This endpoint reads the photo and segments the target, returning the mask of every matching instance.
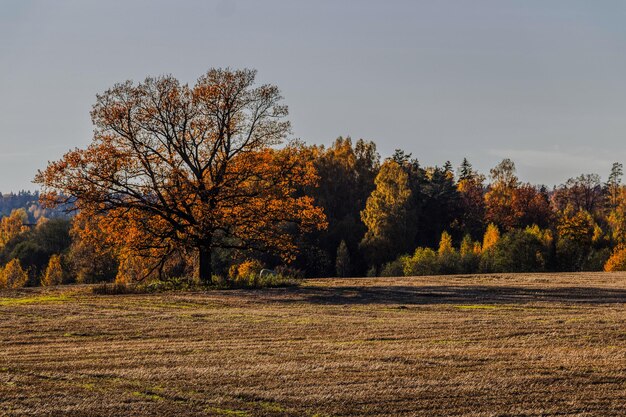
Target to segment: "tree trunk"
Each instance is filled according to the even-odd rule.
[[[199,247],[198,249],[199,255],[198,272],[198,276],[199,280],[203,283],[210,283],[212,279],[211,249],[208,247]]]

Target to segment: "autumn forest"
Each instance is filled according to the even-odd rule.
[[[0,201],[0,286],[9,287],[101,282],[124,284],[184,278],[207,284],[256,286],[261,269],[274,279],[308,277],[398,276],[517,272],[626,270],[626,189],[622,184],[622,164],[608,166],[604,183],[598,174],[583,174],[553,188],[520,182],[513,160],[495,161],[490,173],[478,173],[466,158],[458,168],[445,161],[441,166],[422,166],[418,156],[400,149],[382,160],[373,141],[339,136],[330,146],[317,146],[293,139],[286,106],[277,85],[256,85],[254,70],[211,69],[193,85],[183,84],[171,76],[151,77],[140,83],[121,82],[98,96],[90,114],[96,131],[89,147],[72,150],[37,173],[35,179],[42,193],[5,194]]]

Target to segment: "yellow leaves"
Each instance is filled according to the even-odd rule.
[[[41,279],[41,286],[47,286],[60,285],[63,280],[63,271],[61,265],[61,260],[59,255],[52,255],[49,261],[45,272]]]
[[[483,238],[482,251],[488,250],[496,245],[500,238],[500,233],[498,227],[491,223],[488,226]]]
[[[461,179],[457,184],[457,190],[461,193],[467,193],[474,189],[475,183],[475,182],[469,179]]]
[[[475,242],[473,242],[470,236],[466,235],[461,242],[460,251],[461,256],[466,256],[474,253]]]
[[[530,234],[536,237],[542,243],[544,247],[549,248],[553,244],[554,238],[552,231],[548,229],[541,229],[538,225],[533,225],[526,228],[525,231]]]
[[[375,180],[376,188],[367,200],[366,207],[361,213],[362,220],[368,229],[368,234],[375,235],[381,235],[384,233],[383,228],[389,223],[390,219],[401,214],[405,210],[405,206],[408,202],[411,196],[411,191],[408,181],[408,175],[396,161],[389,160],[382,165],[380,171]]]
[[[20,261],[16,258],[8,262],[5,266],[0,272],[0,288],[19,288],[23,287],[27,284],[28,280],[28,275],[26,271],[22,268]]]
[[[229,271],[229,278],[233,280],[242,279],[246,280],[252,277],[257,276],[264,267],[262,263],[255,259],[247,260],[243,262],[238,265],[232,265]]]
[[[480,255],[482,252],[482,246],[480,242],[474,242],[473,249],[473,254],[476,255]]]
[[[441,237],[438,250],[438,254],[441,255],[449,254],[454,252],[451,235],[446,231],[444,231],[441,236]]]
[[[19,209],[17,210],[13,210],[10,216],[5,216],[0,219],[0,248],[4,247],[10,240],[27,231],[28,231],[28,227],[24,224],[28,222],[28,217],[24,209]]]
[[[406,256],[401,258],[403,269],[404,276],[433,275],[439,273],[438,256],[436,252],[429,248],[417,247],[412,256]]]
[[[608,272],[615,271],[626,271],[626,246],[620,245],[615,248],[612,254],[604,266],[604,270]]]
[[[595,222],[590,214],[584,210],[579,210],[574,213],[568,211],[561,213],[557,227],[557,231],[559,239],[568,239],[579,242],[591,242],[593,238],[595,229]]]

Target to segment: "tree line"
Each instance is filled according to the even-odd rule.
[[[490,170],[488,177],[476,171],[466,158],[456,170],[448,161],[440,167],[422,167],[419,161],[401,149],[379,164],[374,143],[359,141],[354,147],[350,139],[338,138],[330,148],[320,150],[324,155],[316,165],[320,176],[320,186],[311,192],[328,215],[329,228],[317,233],[306,253],[317,253],[316,259],[324,258],[325,269],[320,275],[336,274],[342,276],[382,275],[387,276],[464,273],[621,270],[625,268],[626,220],[626,190],[622,184],[623,165],[614,163],[605,182],[596,174],[583,174],[551,189],[523,182],[517,177],[514,162],[506,158]],[[369,154],[376,156],[363,160],[356,149],[365,146],[375,150]],[[304,265],[322,265],[312,259],[303,259]],[[361,185],[358,178],[371,178]],[[348,162],[352,159],[360,160],[359,165]],[[336,210],[339,205],[346,211]]]
[[[26,212],[17,209],[0,221],[0,261],[6,286],[55,282],[136,281],[162,277],[193,276],[206,283],[218,276],[234,279],[241,275],[255,275],[261,267],[276,269],[287,275],[318,277],[548,271],[617,270],[626,265],[626,192],[622,184],[622,164],[615,163],[605,184],[596,173],[581,175],[551,189],[519,181],[512,160],[504,159],[485,176],[474,169],[467,159],[455,170],[449,162],[435,167],[422,166],[410,153],[400,150],[382,161],[374,142],[340,137],[331,146],[310,145],[287,139],[291,132],[287,108],[276,85],[256,85],[254,70],[211,69],[191,86],[168,76],[149,78],[139,83],[121,82],[98,96],[91,114],[95,128],[92,143],[86,149],[74,149],[39,172],[34,180],[43,187],[40,199],[43,209],[65,209],[75,213],[71,220],[41,218],[37,225],[26,225]]]
[[[39,201],[39,192],[34,192],[23,190],[21,190],[16,193],[12,192],[6,193],[0,193],[0,217],[8,216],[15,210],[20,209],[24,209],[27,217],[27,222],[34,224],[42,217],[49,218],[67,217],[66,213],[60,208],[46,208],[42,207]]]

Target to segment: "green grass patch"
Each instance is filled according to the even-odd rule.
[[[51,303],[68,301],[71,298],[64,294],[59,295],[50,295],[31,297],[10,298],[6,297],[4,298],[0,298],[0,306],[6,306],[28,304],[34,304]]]
[[[138,391],[134,391],[132,394],[137,397],[148,400],[155,401],[163,401],[164,399],[163,397],[156,393],[151,391],[145,392]]]
[[[262,401],[258,402],[258,404],[261,408],[267,411],[274,412],[284,412],[288,411],[286,408],[282,407],[279,403],[268,401]]]

